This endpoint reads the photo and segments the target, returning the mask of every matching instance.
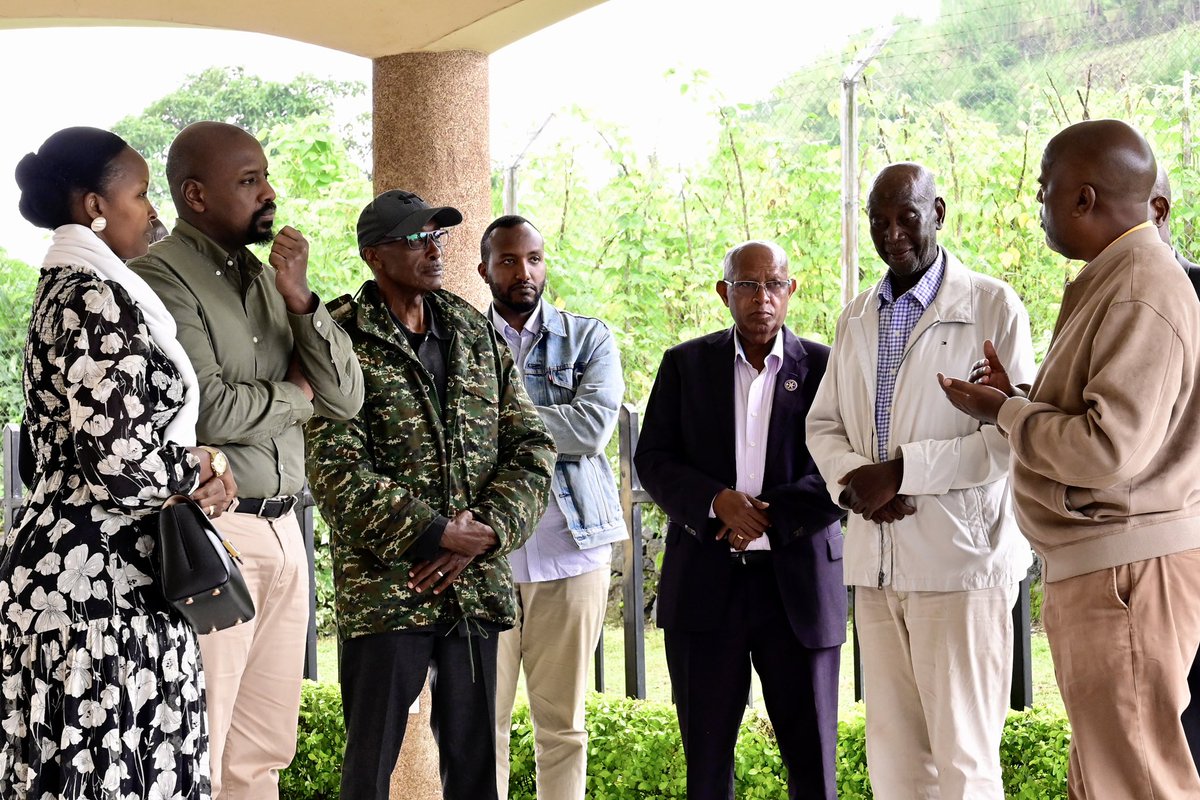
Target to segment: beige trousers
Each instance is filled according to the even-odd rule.
[[[556,581],[514,584],[518,603],[517,626],[500,634],[498,659],[496,733],[497,786],[500,800],[508,800],[511,718],[519,671],[523,664],[535,738],[536,796],[550,800],[581,800],[585,799],[587,740],[584,709],[589,664],[601,634],[611,573],[607,567]]]
[[[999,749],[1010,697],[1013,639],[1011,612],[1016,596],[1016,584],[979,590],[955,592],[898,592],[891,589],[855,588],[855,620],[863,662],[868,769],[876,800],[1004,800]]]
[[[255,619],[238,626],[199,637],[206,681],[213,800],[272,800],[278,797],[278,772],[289,764],[294,755],[304,655],[309,615],[307,559],[300,528],[294,513],[270,522],[252,515],[226,512],[214,521],[218,528],[242,554],[241,570],[256,605]]]
[[[1178,798],[1200,798],[1200,782],[1179,717],[1191,698],[1186,678],[1200,643],[1200,549],[1138,562],[1046,584],[1042,616],[1055,667],[1056,677],[1073,731],[1067,793],[1075,800],[1174,800]]]

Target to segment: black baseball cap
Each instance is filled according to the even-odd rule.
[[[420,232],[426,224],[432,221],[443,228],[461,223],[463,218],[459,211],[451,207],[430,207],[419,195],[400,190],[389,190],[379,195],[362,210],[357,225],[357,238],[359,249]]]

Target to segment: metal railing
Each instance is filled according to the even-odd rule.
[[[619,493],[629,537],[624,544],[623,591],[624,654],[625,688],[626,696],[639,699],[646,699],[646,675],[645,652],[643,547],[641,504],[654,503],[648,493],[643,490],[633,462],[638,440],[638,412],[632,404],[624,403],[620,409],[618,424]]]
[[[7,423],[3,430],[3,485],[4,493],[3,504],[4,524],[3,529],[6,534],[11,529],[15,511],[22,504],[24,485],[21,479],[19,466],[20,456],[20,428],[17,424]]]

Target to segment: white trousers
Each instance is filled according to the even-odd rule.
[[[1011,612],[1016,596],[1016,584],[979,590],[955,592],[898,592],[891,589],[855,587],[855,617],[864,671],[868,768],[875,800],[1004,800],[999,747],[1010,698],[1013,640]]]

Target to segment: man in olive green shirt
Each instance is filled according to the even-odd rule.
[[[207,692],[213,800],[267,800],[278,797],[277,776],[293,757],[309,606],[306,552],[293,508],[304,481],[304,422],[314,415],[342,420],[354,417],[363,401],[363,377],[350,340],[307,286],[308,243],[297,230],[286,226],[272,237],[276,196],[267,179],[267,160],[257,140],[242,129],[222,123],[200,122],[183,129],[170,148],[166,173],[179,218],[175,231],[130,265],[158,293],[177,321],[179,339],[193,363],[201,390],[198,440],[221,449],[238,477],[240,499],[214,522],[243,554],[243,574],[255,600],[256,616],[247,623],[200,637]],[[262,264],[245,246],[273,239],[268,267]]]

